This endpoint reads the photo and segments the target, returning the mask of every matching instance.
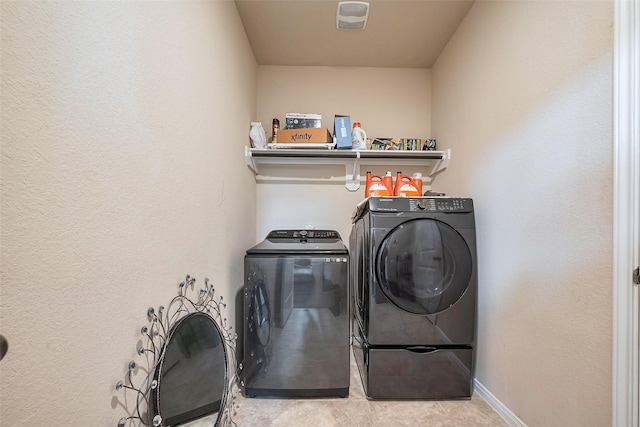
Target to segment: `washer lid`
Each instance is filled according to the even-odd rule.
[[[342,241],[338,232],[334,230],[274,230],[269,233],[265,240],[247,251],[247,254],[276,254],[299,253],[330,254],[347,254],[348,250]]]
[[[469,285],[473,266],[471,253],[464,239],[455,229],[443,222],[431,219],[417,219],[403,223],[391,231],[382,242],[378,250],[376,260],[376,271],[378,282],[384,294],[393,304],[406,311],[419,315],[435,314],[448,308],[457,302],[464,293]]]

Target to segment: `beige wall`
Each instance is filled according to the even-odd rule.
[[[450,167],[435,179],[433,187],[448,193],[468,195],[475,199],[479,264],[479,314],[477,379],[529,426],[603,426],[611,423],[612,273],[612,22],[613,2],[483,2],[476,2],[433,68],[433,132],[441,146],[454,150]]]
[[[255,181],[244,165],[243,150],[256,109],[256,65],[233,2],[2,2],[1,6],[2,44],[1,254],[0,332],[9,339],[9,352],[0,364],[1,426],[114,426],[125,413],[113,385],[123,377],[128,360],[135,359],[140,327],[146,323],[146,307],[166,305],[187,273],[202,281],[208,276],[227,301],[232,300],[243,284],[242,255],[255,236]],[[231,305],[228,319],[235,319]]]
[[[269,137],[272,118],[278,118],[283,126],[286,112],[323,114],[323,125],[333,130],[333,117],[337,114],[350,115],[352,122],[359,121],[369,137],[392,137],[427,138],[431,136],[431,71],[426,69],[360,68],[346,67],[324,67],[260,66],[258,70],[258,95],[257,114]],[[313,225],[319,228],[337,229],[346,242],[350,229],[350,219],[354,206],[364,198],[364,184],[357,192],[350,192],[344,187],[344,180],[336,182],[259,183],[257,193],[257,231],[256,240],[262,240],[268,231],[277,228],[297,228]],[[307,166],[296,172],[290,168],[275,172],[275,168],[265,168],[265,174],[285,174],[289,176],[336,178],[345,174],[345,167]],[[386,167],[363,167],[361,171],[363,175],[370,169],[375,173],[385,173]],[[416,171],[405,168],[402,172],[410,174]],[[397,172],[393,165],[392,173]]]

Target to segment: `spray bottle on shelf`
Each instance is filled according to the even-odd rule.
[[[276,118],[274,118],[272,122],[272,143],[274,143],[274,144],[278,142],[279,122],[280,121]]]

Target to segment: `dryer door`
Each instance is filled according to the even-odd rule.
[[[411,313],[425,315],[441,312],[456,303],[464,293],[469,284],[473,266],[471,253],[462,236],[452,227],[440,221],[429,219],[416,219],[404,223],[389,232],[378,249],[376,261],[376,272],[379,284],[386,297],[398,307]]]

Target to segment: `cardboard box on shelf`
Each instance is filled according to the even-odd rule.
[[[351,126],[350,116],[336,115],[334,119],[334,134],[336,141],[336,149],[352,149]]]
[[[331,143],[333,140],[329,130],[325,127],[318,128],[285,129],[278,132],[278,142],[281,143]]]

